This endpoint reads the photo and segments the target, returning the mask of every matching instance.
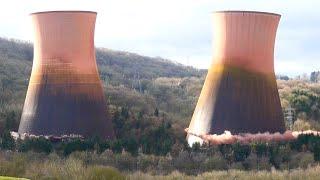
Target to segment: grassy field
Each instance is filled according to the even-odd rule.
[[[320,179],[320,165],[315,167],[311,167],[305,170],[299,169],[288,171],[287,170],[283,171],[271,170],[273,171],[244,171],[238,170],[220,171],[216,171],[208,172],[194,176],[188,176],[179,172],[174,172],[169,175],[163,176],[153,176],[149,174],[140,173],[138,172],[127,175],[127,179],[135,180],[146,179],[163,180],[161,179],[170,180],[198,180],[207,179],[213,180],[217,179],[232,180],[283,180],[301,180],[299,179],[308,180],[315,180]]]
[[[247,171],[239,170],[217,171],[213,171],[200,174],[195,176],[191,176],[175,171],[167,175],[152,175],[148,173],[138,172],[131,173],[125,172],[121,173],[115,169],[110,167],[106,167],[100,166],[90,167],[86,168],[82,167],[78,169],[76,164],[74,168],[68,169],[56,169],[54,173],[58,173],[58,174],[47,176],[36,176],[31,179],[72,179],[103,180],[105,179],[122,180],[126,179],[131,180],[197,180],[208,179],[213,180],[217,179],[232,180],[274,180],[315,180],[319,179],[320,175],[320,165],[306,169],[285,170],[281,171],[276,170],[266,171]],[[0,180],[28,180],[24,178],[19,178],[7,177],[0,176]]]
[[[237,164],[232,165],[228,170],[209,170],[191,174],[191,170],[186,171],[174,169],[168,171],[168,165],[163,156],[161,161],[157,162],[155,156],[147,156],[139,157],[139,167],[132,169],[126,167],[135,164],[130,156],[118,154],[113,155],[109,153],[102,155],[96,155],[88,153],[74,153],[68,157],[60,157],[55,154],[48,155],[30,152],[26,153],[13,153],[8,151],[0,153],[0,176],[21,177],[36,180],[50,179],[59,180],[102,180],[107,179],[122,180],[127,179],[131,180],[150,179],[160,179],[175,180],[179,179],[183,180],[204,179],[245,179],[260,180],[271,179],[276,180],[285,179],[289,180],[294,179],[301,179],[305,180],[314,179],[319,179],[320,175],[320,163],[309,163],[299,168],[289,168],[290,162],[287,167],[279,169],[272,167],[265,170],[245,170]],[[192,167],[192,170],[199,170],[201,165]],[[188,163],[178,161],[181,166]],[[220,161],[214,161],[216,167]],[[119,157],[114,159],[112,156]],[[0,178],[0,180],[7,178]],[[300,161],[305,161],[301,159]]]

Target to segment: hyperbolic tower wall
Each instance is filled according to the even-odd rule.
[[[189,128],[189,132],[196,134],[220,134],[227,130],[234,134],[240,133],[277,132],[283,132],[285,129],[283,117],[276,81],[274,70],[274,47],[276,32],[281,15],[271,13],[238,11],[220,11],[213,14],[214,20],[214,26],[213,61],[208,73],[193,115]],[[189,145],[196,141],[201,140],[189,133],[188,138]]]
[[[107,108],[103,91],[100,80],[96,63],[94,45],[94,31],[96,16],[96,12],[78,11],[52,11],[31,14],[34,30],[34,57],[31,76],[22,115],[19,129],[19,133],[28,133],[38,135],[52,135],[77,134],[85,136],[99,136],[105,138],[110,138],[114,137],[111,121],[107,113]]]

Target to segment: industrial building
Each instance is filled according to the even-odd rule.
[[[201,139],[191,134],[221,134],[225,131],[229,131],[233,134],[246,133],[273,132],[284,132],[285,128],[283,116],[278,92],[274,70],[274,47],[277,28],[280,18],[279,14],[261,12],[245,11],[219,11],[213,13],[213,57],[211,66],[209,69],[188,130],[190,133],[187,138],[190,145],[194,142],[201,142]]]
[[[88,11],[50,11],[46,12],[40,12],[31,14],[34,32],[34,56],[32,70],[18,133],[25,133],[37,135],[53,135],[57,136],[75,134],[85,136],[83,137],[98,136],[104,138],[114,138],[111,120],[107,112],[107,107],[102,86],[100,80],[95,57],[94,38],[94,32],[96,17],[97,13]]]

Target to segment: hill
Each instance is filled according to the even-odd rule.
[[[197,69],[157,57],[147,57],[132,53],[112,50],[104,48],[96,48],[96,57],[101,79],[109,105],[114,108],[117,107],[125,107],[135,112],[141,112],[145,114],[153,114],[156,108],[162,116],[164,116],[173,121],[185,121],[189,119],[193,109],[203,81],[206,71]],[[18,40],[12,40],[0,38],[0,114],[0,122],[3,120],[8,112],[15,111],[16,126],[17,126],[20,116],[31,71],[33,55],[33,46],[31,43]]]
[[[111,76],[115,76],[119,74],[130,77],[136,76],[140,75],[140,78],[145,78],[150,79],[160,77],[188,77],[195,76],[199,77],[203,75],[206,71],[196,69],[192,67],[173,62],[169,60],[158,57],[149,57],[138,55],[138,54],[121,51],[116,51],[104,48],[96,48],[96,55],[97,63],[100,68],[107,75]],[[33,57],[33,45],[28,42],[17,40],[0,38],[0,56],[6,59],[12,59],[24,61],[32,61]]]
[[[111,113],[120,108],[124,108],[137,117],[142,115],[151,116],[156,112],[161,117],[177,126],[181,129],[187,127],[201,89],[206,74],[206,70],[200,70],[164,59],[156,57],[148,57],[132,53],[120,51],[116,51],[104,48],[96,48],[96,57],[101,79]],[[5,119],[13,119],[12,129],[16,129],[19,123],[21,111],[23,105],[31,70],[33,55],[33,46],[31,43],[17,40],[11,40],[0,38],[0,130],[4,123]],[[296,110],[296,114],[295,119],[299,119],[293,126],[295,130],[304,129],[312,127],[316,130],[320,128],[320,113],[318,107],[320,103],[320,87],[318,82],[301,79],[297,79],[281,78],[277,81],[281,100],[281,104],[284,109],[290,105]]]

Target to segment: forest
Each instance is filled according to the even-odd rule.
[[[30,138],[15,141],[10,135],[10,131],[17,131],[31,70],[33,54],[33,47],[31,43],[22,41],[0,38],[0,175],[25,177],[33,179],[93,179],[99,176],[136,179],[155,177],[160,178],[166,175],[174,177],[187,179],[197,175],[207,177],[222,177],[226,173],[233,177],[237,176],[246,178],[242,171],[249,171],[260,170],[264,172],[260,178],[264,179],[268,178],[268,173],[274,172],[277,176],[290,178],[289,170],[302,177],[305,172],[315,177],[320,167],[320,138],[312,135],[301,135],[296,141],[268,143],[258,142],[244,145],[240,144],[211,146],[195,144],[192,148],[188,146],[185,140],[186,134],[184,130],[188,126],[207,71],[194,68],[157,57],[147,57],[132,53],[116,51],[103,48],[96,48],[96,58],[108,106],[108,110],[111,115],[114,129],[117,139],[110,141],[93,137],[89,139],[76,138],[58,142],[53,142],[44,138]],[[293,123],[286,120],[287,129],[298,131],[303,130],[320,130],[320,85],[318,81],[320,73],[316,71],[309,75],[304,75],[292,78],[285,76],[277,76],[278,89],[284,114],[291,107],[294,111]],[[226,172],[218,172],[222,170],[231,170]]]

